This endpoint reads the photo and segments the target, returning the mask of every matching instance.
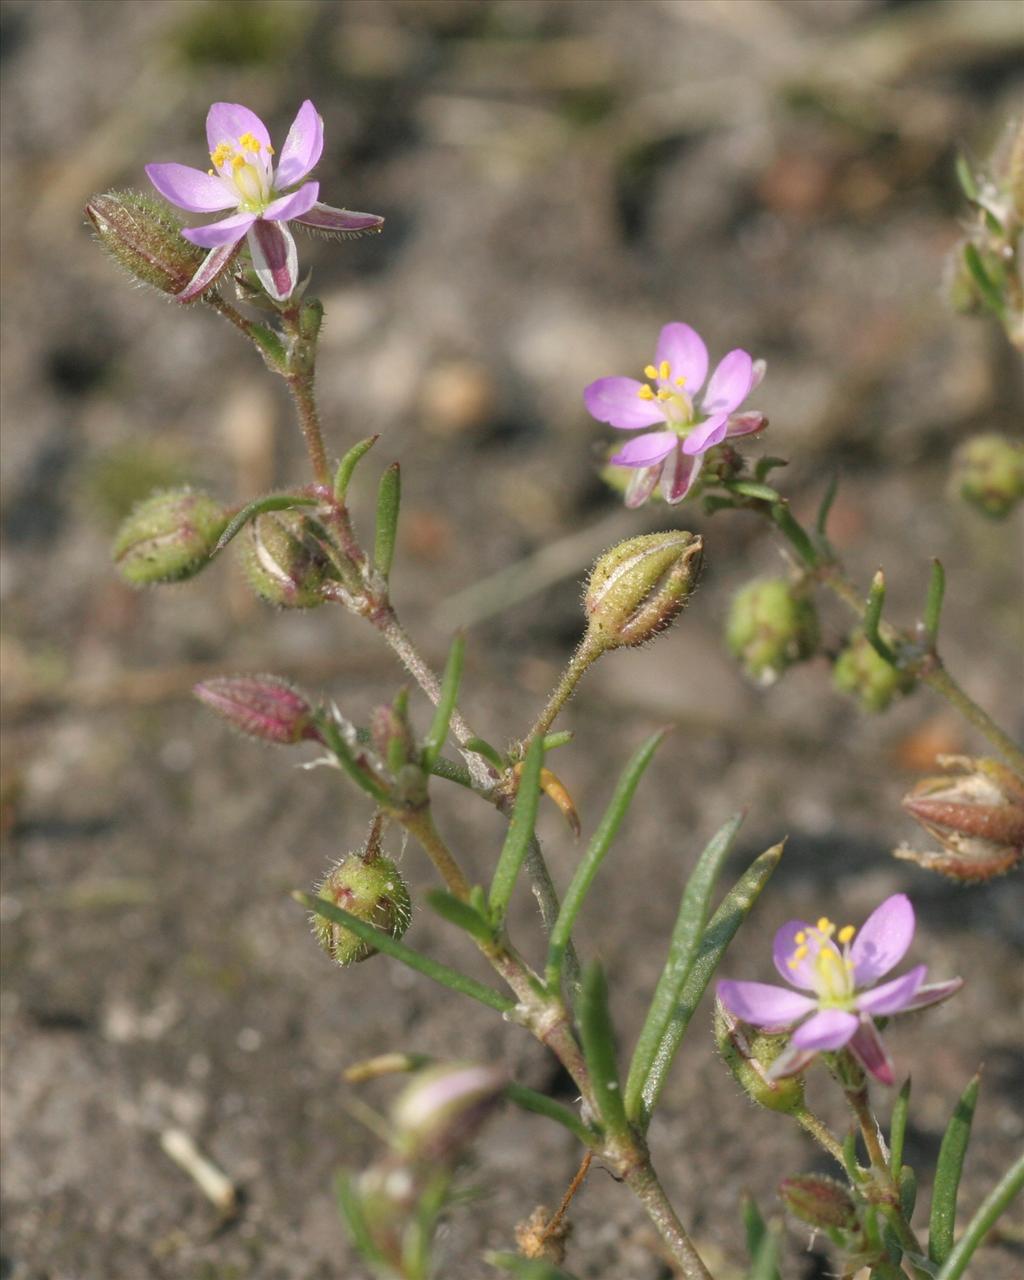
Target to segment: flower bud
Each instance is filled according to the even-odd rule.
[[[813,603],[799,586],[784,578],[765,578],[750,582],[737,593],[732,602],[726,626],[726,644],[752,678],[764,685],[774,683],[786,668],[813,655],[817,648],[819,636],[817,617]]]
[[[954,456],[953,489],[960,498],[984,514],[994,519],[1002,519],[1009,515],[1024,496],[1024,444],[994,433],[973,436],[959,448]]]
[[[328,561],[322,546],[312,534],[304,517],[293,510],[261,514],[249,524],[244,549],[244,561],[247,578],[254,591],[268,603],[287,608],[310,608],[323,603],[323,585],[328,573]]]
[[[406,690],[401,690],[391,705],[377,706],[370,714],[370,734],[376,751],[391,773],[397,776],[415,755],[415,745],[407,714],[408,695]]]
[[[430,1162],[449,1162],[458,1156],[501,1102],[508,1077],[501,1068],[470,1063],[444,1063],[419,1071],[392,1106],[391,1117],[399,1150],[409,1157]]]
[[[221,505],[205,494],[184,487],[155,493],[137,504],[121,525],[113,545],[113,557],[122,577],[133,586],[183,580],[195,575],[208,563],[219,539],[228,522],[229,514]]]
[[[671,530],[629,538],[607,551],[596,561],[589,579],[584,602],[589,621],[587,640],[604,650],[641,645],[669,625],[679,612],[696,583],[702,561],[703,541],[699,536],[685,531]]]
[[[833,683],[838,690],[855,696],[866,710],[877,712],[884,711],[894,699],[911,691],[915,685],[914,677],[887,662],[875,649],[862,631],[855,631],[850,637],[846,646],[836,659],[833,671]]]
[[[848,1190],[836,1180],[823,1175],[808,1174],[787,1178],[780,1183],[779,1194],[789,1212],[802,1221],[820,1229],[853,1230],[858,1224],[856,1206]]]
[[[317,896],[398,939],[405,933],[411,918],[411,902],[407,887],[395,863],[382,854],[363,855],[353,852],[339,863],[316,889]],[[315,913],[311,922],[319,944],[343,967],[363,961],[376,952],[376,947],[358,938],[348,929]]]
[[[290,745],[306,739],[321,741],[321,735],[313,720],[313,710],[305,696],[284,680],[274,676],[216,677],[196,684],[192,691],[199,700],[245,734],[272,743]]]
[[[93,196],[84,210],[94,226],[99,243],[130,275],[166,294],[178,294],[189,284],[206,255],[204,251],[185,240],[181,233],[183,224],[165,204],[151,196],[130,190]]]
[[[741,1025],[724,1007],[720,1001],[716,1001],[714,1015],[714,1035],[721,1057],[742,1089],[754,1103],[773,1111],[791,1114],[804,1110],[804,1086],[802,1077],[798,1075],[773,1080],[769,1078],[769,1069],[787,1047],[790,1039],[787,1035],[772,1035]]]
[[[962,882],[984,881],[1012,869],[1024,856],[1024,781],[995,759],[943,756],[938,762],[947,769],[960,769],[960,775],[951,774],[922,779],[902,801],[903,808],[941,844],[941,851],[919,852],[903,847],[895,851],[897,857],[910,860]]]

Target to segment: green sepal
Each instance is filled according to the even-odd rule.
[[[980,1073],[973,1077],[958,1102],[942,1140],[935,1175],[930,1214],[928,1251],[930,1260],[941,1265],[947,1260],[953,1248],[957,1195],[980,1085]]]
[[[289,362],[287,350],[275,331],[268,326],[252,321],[246,331],[259,351],[268,368],[283,376],[287,374]]]
[[[719,875],[731,851],[745,814],[741,812],[733,816],[716,832],[703,851],[687,882],[671,937],[668,954],[632,1057],[626,1086],[625,1111],[633,1122],[642,1119],[644,1108],[644,1088],[697,956],[709,913],[710,900]]]
[[[444,890],[437,889],[427,893],[427,903],[439,915],[447,921],[485,943],[494,943],[494,932],[488,920],[467,902],[458,898]]]
[[[286,494],[274,494],[255,499],[242,508],[230,521],[218,541],[212,554],[215,555],[225,548],[240,531],[252,520],[265,513],[302,507],[316,506],[318,502],[316,498],[304,495]]]
[[[741,496],[773,503],[781,501],[781,496],[775,489],[765,484],[754,481],[736,480],[724,482],[723,487],[730,492]]]
[[[344,506],[346,502],[348,487],[356,467],[360,461],[379,439],[379,434],[375,434],[360,441],[349,449],[339,462],[335,475],[334,484],[334,497],[340,505]]]
[[[490,915],[493,921],[498,924],[504,917],[533,834],[540,795],[540,775],[544,758],[543,740],[535,737],[527,752],[519,779],[516,798],[507,834],[494,874],[488,896]]]
[[[401,499],[401,483],[400,464],[394,461],[383,473],[379,484],[377,502],[374,551],[374,566],[386,583],[389,577],[394,556]]]
[[[578,1007],[579,1026],[583,1052],[601,1122],[613,1136],[625,1134],[629,1131],[616,1059],[614,1033],[609,1011],[606,981],[602,967],[595,962],[584,974]]]

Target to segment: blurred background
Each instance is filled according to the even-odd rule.
[[[153,487],[192,482],[232,502],[305,477],[302,445],[283,393],[235,332],[200,307],[187,312],[127,283],[91,242],[81,210],[90,193],[144,182],[146,161],[205,164],[204,113],[214,99],[250,105],[279,140],[307,95],[325,117],[322,198],[388,218],[381,237],[346,244],[299,240],[327,313],[318,380],[330,450],[382,433],[352,493],[365,533],[378,468],[401,458],[405,499],[394,593],[409,628],[439,661],[456,622],[469,628],[465,710],[498,743],[524,732],[580,632],[579,583],[595,554],[618,538],[680,521],[707,537],[705,583],[683,619],[652,648],[606,657],[563,718],[578,736],[556,764],[592,830],[615,772],[653,726],[679,725],[650,770],[588,916],[627,1045],[656,978],[683,877],[706,838],[738,806],[750,809],[734,868],[788,832],[788,855],[725,966],[732,975],[765,977],[771,931],[792,915],[860,920],[890,891],[909,891],[922,920],[914,955],[940,977],[963,973],[970,995],[891,1031],[892,1049],[915,1080],[908,1159],[927,1170],[955,1100],[982,1059],[986,1072],[961,1201],[971,1212],[1021,1143],[1020,879],[962,891],[889,857],[894,844],[918,837],[897,802],[939,752],[983,749],[927,690],[873,720],[831,688],[828,659],[816,658],[767,691],[751,686],[724,652],[720,634],[731,594],[754,574],[785,569],[778,547],[752,515],[624,510],[596,477],[604,432],[582,410],[582,386],[606,373],[639,374],[665,321],[685,320],[705,335],[713,360],[738,345],[769,361],[756,401],[773,425],[750,449],[792,459],[778,483],[808,518],[834,470],[842,475],[831,531],[862,583],[884,562],[894,619],[917,617],[932,555],[949,570],[944,651],[973,696],[1021,730],[1020,523],[988,524],[946,494],[950,453],[971,432],[1016,428],[1024,407],[1017,360],[994,322],[956,317],[944,302],[945,259],[961,231],[955,153],[984,159],[1022,103],[1024,24],[1017,0],[286,0],[7,0],[3,7],[3,774],[4,1279],[367,1280],[344,1239],[329,1186],[335,1167],[365,1163],[380,1147],[348,1111],[347,1062],[391,1047],[501,1061],[534,1088],[563,1088],[539,1047],[479,1008],[465,1008],[380,957],[343,973],[317,949],[288,890],[308,886],[363,834],[367,810],[334,776],[232,736],[188,697],[202,675],[271,669],[332,697],[359,721],[403,679],[370,630],[336,609],[277,615],[253,600],[230,557],[189,585],[133,594],[113,574],[108,545],[120,518]],[[773,1214],[779,1174],[825,1166],[781,1118],[751,1111],[714,1057],[705,1008],[676,1067],[652,1141],[667,1186],[706,1257],[726,1276],[744,1260],[735,1206],[747,1189]],[[516,1115],[488,1129],[441,1249],[445,1280],[476,1280],[481,1247],[503,1247],[536,1204],[556,1205],[578,1161],[566,1135]],[[597,1170],[577,1202],[570,1270],[594,1280],[656,1280],[669,1275],[641,1213]],[[183,1129],[241,1190],[242,1211],[227,1223],[159,1146],[167,1129]],[[502,829],[492,812],[441,791],[438,821],[479,878],[492,866]],[[407,940],[472,971],[476,958],[421,911]],[[579,855],[554,813],[541,823],[555,877],[565,885]],[[1008,1230],[977,1266],[987,1278],[1019,1275],[1021,1241]],[[827,1259],[794,1230],[788,1276],[825,1276]],[[402,862],[415,893],[432,883],[417,849]],[[512,932],[527,937],[534,909],[523,893]],[[513,562],[526,570],[494,587],[487,578]],[[825,611],[833,649],[847,620]]]

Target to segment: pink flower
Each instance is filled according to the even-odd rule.
[[[623,431],[659,427],[629,440],[610,462],[635,470],[626,491],[626,506],[638,507],[648,500],[660,480],[662,497],[669,503],[679,503],[693,487],[701,469],[705,453],[728,437],[747,435],[764,429],[768,419],[759,411],[735,412],[764,376],[765,364],[739,348],[728,353],[717,366],[701,396],[709,364],[706,346],[696,331],[686,324],[675,322],[661,328],[653,364],[644,368],[649,384],[625,377],[607,377],[591,383],[584,391],[584,404],[593,417]]]
[[[768,1072],[774,1078],[801,1073],[817,1053],[847,1049],[871,1075],[887,1085],[894,1082],[893,1068],[873,1018],[916,1010],[948,998],[963,985],[960,977],[941,984],[923,985],[927,967],[923,964],[880,986],[873,985],[899,963],[908,950],[915,931],[914,909],[905,894],[889,897],[868,918],[858,934],[851,925],[839,930],[824,916],[814,926],[794,919],[777,930],[772,953],[777,970],[797,991],[763,983],[722,980],[717,985],[718,998],[731,1014],[764,1030],[779,1031],[795,1026],[788,1046]]]
[[[302,182],[319,160],[323,147],[323,122],[311,101],[304,101],[293,121],[275,168],[271,160],[275,153],[266,126],[251,110],[238,104],[214,103],[207,114],[207,139],[212,167],[207,173],[178,163],[147,164],[146,173],[160,194],[177,206],[192,212],[210,213],[234,210],[229,216],[206,226],[186,229],[182,234],[192,243],[211,250],[191,282],[177,296],[180,302],[192,301],[212,285],[237,252],[243,238],[247,238],[254,269],[267,293],[278,302],[288,300],[298,281],[297,247],[287,225],[290,220],[320,231],[347,233],[377,229],[384,223],[382,217],[337,209],[318,202],[319,182]]]

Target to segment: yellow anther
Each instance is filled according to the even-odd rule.
[[[807,940],[807,934],[805,930],[800,930],[795,935],[794,939],[797,944],[804,944]]]
[[[234,149],[230,143],[226,142],[221,142],[211,154],[211,159],[215,167],[219,168],[225,164],[234,154]]]
[[[207,172],[209,176],[216,176],[214,168],[210,168]]]
[[[637,393],[639,398],[646,400],[654,400],[654,393],[651,387],[647,385],[642,385]]]
[[[232,169],[236,172],[247,165],[248,163],[243,155],[235,155],[231,161]]]
[[[844,945],[851,942],[856,932],[855,927],[851,925],[847,925],[840,930],[837,936],[838,941]]]
[[[824,916],[818,919],[817,926],[818,931],[830,937],[835,930],[835,926],[828,918]]]
[[[239,146],[242,150],[257,153],[261,150],[261,143],[251,132],[247,132],[239,137],[238,142]]]
[[[645,376],[650,379],[656,379],[658,376],[658,369],[652,364],[648,364],[644,370]]]
[[[674,380],[675,385],[681,388],[681,387],[685,386],[686,381],[686,377],[681,375],[682,376],[677,376]]]
[[[669,391],[665,390],[659,390],[657,397],[659,401],[667,401],[673,398],[673,394]]]
[[[660,364],[659,371],[659,377],[663,380],[667,381],[670,377],[670,362],[664,359]]]

